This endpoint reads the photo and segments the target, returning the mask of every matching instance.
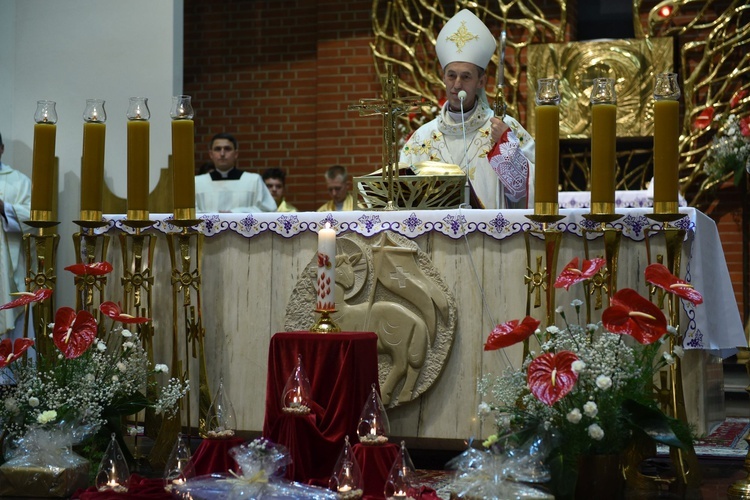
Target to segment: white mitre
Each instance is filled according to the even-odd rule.
[[[464,9],[460,11],[448,21],[438,35],[436,49],[440,64],[444,68],[452,62],[468,62],[485,69],[496,49],[496,40],[490,31],[480,19],[469,10]]]

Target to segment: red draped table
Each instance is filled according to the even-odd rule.
[[[344,443],[345,436],[349,434],[351,442],[356,442],[358,419],[374,383],[378,390],[377,334],[370,332],[346,332],[331,334],[321,334],[305,332],[281,332],[272,336],[268,358],[267,388],[263,437],[288,447],[293,463],[287,468],[287,478],[300,482],[326,486]],[[283,413],[281,407],[282,393],[288,379],[296,367],[299,354],[310,383],[312,404],[310,414],[303,416],[294,416]]]

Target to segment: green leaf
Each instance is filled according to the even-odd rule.
[[[112,416],[125,416],[137,413],[145,408],[149,405],[149,402],[145,395],[139,392],[133,394],[128,396],[122,396],[115,400],[107,407],[102,411],[102,416],[106,418]]]
[[[740,184],[744,177],[745,170],[745,166],[740,164],[737,168],[735,168],[733,179],[735,187],[736,186],[740,186]]]
[[[622,402],[623,414],[625,418],[633,428],[639,429],[655,441],[673,447],[677,447],[687,451],[692,444],[679,438],[675,432],[675,426],[679,425],[679,421],[667,416],[661,411],[655,408],[631,399],[627,399]]]

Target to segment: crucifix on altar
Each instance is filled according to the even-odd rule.
[[[396,121],[398,116],[417,106],[422,105],[422,99],[401,100],[398,96],[398,76],[394,75],[392,65],[386,62],[386,74],[381,77],[382,92],[383,98],[370,98],[360,99],[358,104],[349,105],[349,110],[359,110],[361,116],[382,115],[383,125],[383,142],[382,179],[388,189],[386,210],[394,210],[395,190],[395,184],[398,179],[398,162]]]

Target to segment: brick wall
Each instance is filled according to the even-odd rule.
[[[322,174],[335,162],[344,165],[356,176],[381,167],[381,121],[377,118],[362,118],[346,107],[364,97],[377,97],[380,89],[369,46],[371,39],[371,2],[361,0],[338,2],[327,0],[236,0],[231,2],[212,0],[185,0],[184,92],[192,97],[196,115],[196,167],[208,161],[208,141],[213,134],[222,131],[233,133],[240,143],[239,168],[259,173],[270,167],[281,167],[288,172],[287,184],[288,200],[302,210],[313,210],[328,199]]]

